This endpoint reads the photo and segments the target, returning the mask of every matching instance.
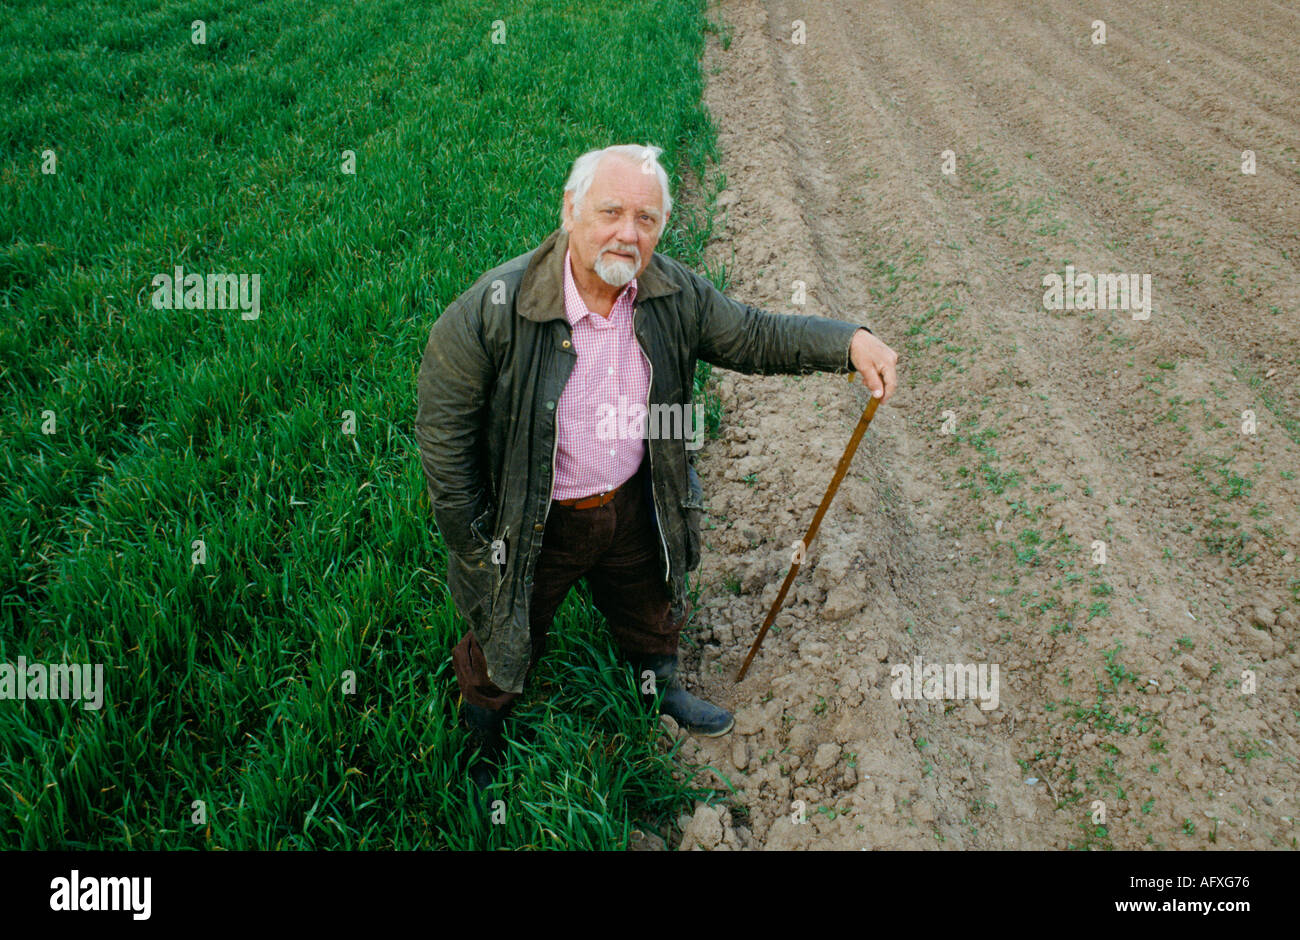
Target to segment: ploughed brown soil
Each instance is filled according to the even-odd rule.
[[[701,807],[668,836],[674,848],[1296,848],[1297,778],[1300,438],[1300,10],[1284,2],[1098,3],[1085,12],[1063,0],[904,0],[867,4],[821,0],[723,0],[710,10],[732,38],[709,37],[707,102],[721,129],[724,215],[709,257],[732,271],[731,295],[766,309],[864,321],[901,354],[901,388],[875,419],[777,622],[746,681],[732,682],[867,398],[841,376],[753,377],[715,370],[725,409],[724,437],[700,451],[710,518],[688,674],[695,688],[738,712],[737,731],[720,739],[688,737],[682,755],[736,787],[732,811]],[[1043,277],[1075,272],[1150,275],[1153,303],[1145,321],[1128,310],[1045,310]],[[967,699],[895,699],[891,666],[921,663],[999,665],[999,702],[988,711]],[[1106,44],[1093,44],[1093,18],[1106,21]],[[1242,173],[1242,150],[1256,153],[1256,174]],[[792,42],[793,21],[805,22],[806,43]],[[796,280],[807,284],[807,304],[793,303]]]

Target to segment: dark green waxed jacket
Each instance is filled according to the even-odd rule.
[[[569,235],[559,227],[538,247],[487,272],[447,307],[431,329],[418,376],[418,406],[415,430],[435,520],[447,548],[447,585],[457,608],[482,646],[491,680],[504,691],[521,692],[530,657],[529,605],[553,485],[557,404],[577,359],[563,305],[563,269]],[[690,408],[697,358],[742,373],[850,372],[849,347],[858,325],[821,317],[773,314],[732,300],[675,260],[656,252],[638,279],[633,321],[635,334],[651,366],[650,403]],[[689,439],[651,434],[646,441],[662,571],[678,618],[686,611],[686,573],[699,565],[701,491],[688,461]]]

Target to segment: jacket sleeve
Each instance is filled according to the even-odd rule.
[[[699,336],[699,357],[720,367],[752,374],[805,373],[817,371],[848,373],[853,371],[849,356],[852,337],[861,328],[871,332],[866,326],[824,317],[775,314],[728,298],[708,280],[683,267],[696,293]]]
[[[436,525],[449,549],[462,555],[491,546],[492,508],[482,457],[484,420],[493,379],[493,364],[483,343],[479,316],[459,302],[453,302],[432,326],[418,375],[418,404],[415,431]]]

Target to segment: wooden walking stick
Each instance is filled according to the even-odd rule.
[[[873,394],[860,419],[837,466],[833,477],[803,541],[803,553],[807,551],[831,502],[874,415],[880,400]],[[736,682],[742,681],[776,616],[801,565],[802,553],[797,553],[789,571],[746,658],[736,678]],[[853,381],[854,373],[849,373],[849,381]]]

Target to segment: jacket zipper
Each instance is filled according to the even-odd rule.
[[[554,479],[556,472],[556,465],[558,457],[558,400],[553,425],[553,450],[550,471],[549,490],[546,508],[543,519],[543,526],[549,516],[549,510],[553,501]]]
[[[497,569],[498,575],[498,582],[495,590],[493,594],[493,605],[494,607],[499,597],[500,592],[505,583],[506,579],[501,571],[501,567],[494,564]],[[509,530],[508,525],[500,537],[500,540],[503,547],[503,552],[509,552],[509,545],[508,540]]]
[[[545,512],[543,519],[543,527],[549,515],[549,511],[553,501],[554,481],[558,456],[558,431],[559,401],[560,395],[557,395],[555,400],[556,404],[553,413],[553,445],[552,458],[550,470],[549,489]]]
[[[663,552],[664,582],[670,581],[670,567],[667,543],[663,535],[661,523],[662,515],[657,498],[653,469],[653,457],[650,439],[648,434],[646,440],[646,452],[650,463],[652,500],[655,510],[655,525]],[[641,343],[640,331],[636,329],[639,310],[639,305],[634,305],[634,333],[638,346],[649,370],[649,381],[645,401],[647,428],[649,427],[650,394],[653,387],[653,366]]]

